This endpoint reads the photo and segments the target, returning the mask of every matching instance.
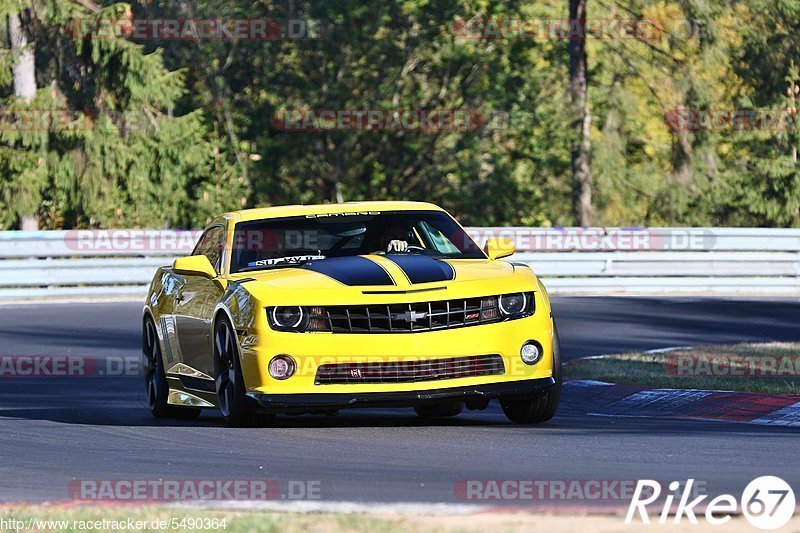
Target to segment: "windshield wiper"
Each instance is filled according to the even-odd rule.
[[[244,272],[256,270],[263,270],[282,267],[298,266],[310,261],[325,259],[325,256],[321,255],[304,255],[302,256],[293,256],[274,258],[265,259],[252,262],[245,266],[240,268],[238,272]]]

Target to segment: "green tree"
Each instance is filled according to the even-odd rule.
[[[17,42],[4,49],[0,89],[3,106],[3,126],[0,135],[0,173],[3,206],[0,225],[10,228],[26,218],[40,219],[42,227],[100,226],[111,227],[140,225],[145,226],[198,225],[202,212],[189,207],[214,182],[232,171],[222,158],[219,140],[209,133],[201,113],[195,110],[176,117],[172,110],[186,89],[182,72],[165,70],[161,51],[145,53],[141,46],[126,39],[120,23],[132,17],[128,4],[114,4],[102,8],[86,0],[71,2],[48,0],[30,4],[15,0],[4,0],[1,8],[12,34],[15,20],[22,20],[26,42]],[[28,65],[26,55],[35,56],[37,89],[23,97],[18,87],[20,65]],[[245,190],[236,182],[234,189]]]
[[[193,90],[186,107],[202,106],[237,154],[235,162],[246,161],[253,190],[252,205],[370,199],[416,199],[440,202],[472,223],[512,222],[517,224],[568,222],[571,216],[560,209],[562,197],[569,201],[571,191],[562,185],[569,172],[569,135],[564,128],[567,111],[556,102],[567,94],[559,79],[567,70],[558,60],[564,43],[528,40],[502,40],[460,34],[459,27],[467,20],[500,19],[556,15],[558,7],[475,0],[400,1],[364,3],[354,0],[327,3],[297,2],[287,5],[250,2],[155,2],[141,6],[141,14],[154,18],[259,17],[320,21],[318,35],[300,40],[161,42],[171,66],[203,64],[187,75]],[[275,128],[273,118],[287,111],[317,109],[366,110],[467,110],[492,119],[492,125],[468,131],[358,131],[286,132]],[[554,145],[546,148],[534,140],[546,135]],[[535,68],[549,61],[553,68]]]

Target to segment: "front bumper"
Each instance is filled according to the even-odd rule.
[[[489,400],[501,398],[528,397],[547,393],[555,387],[554,377],[536,379],[493,383],[469,386],[394,392],[344,393],[282,394],[251,393],[247,394],[267,410],[286,410],[297,409],[324,410],[361,407],[408,407],[423,403],[444,400],[468,400],[473,398]]]
[[[449,387],[470,387],[553,377],[552,340],[552,322],[547,318],[530,317],[519,320],[452,330],[400,335],[295,334],[289,333],[271,336],[264,344],[253,350],[242,349],[243,372],[248,393],[267,395],[286,396],[298,394],[349,394],[358,395],[376,393],[424,392]],[[411,365],[419,361],[431,361],[489,355],[499,355],[505,371],[501,374],[492,374],[443,380],[338,383],[317,383],[317,372],[324,365],[351,365],[377,363],[397,363]],[[295,360],[297,368],[294,376],[284,380],[275,380],[268,374],[268,362],[277,354],[287,354]],[[532,339],[542,346],[544,356],[540,362],[532,366],[524,364],[519,355],[521,346]]]

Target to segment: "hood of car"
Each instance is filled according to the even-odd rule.
[[[392,292],[421,290],[426,288],[478,283],[489,280],[497,281],[514,275],[516,267],[505,261],[492,261],[485,259],[444,260],[417,254],[388,254],[329,258],[309,262],[300,266],[272,269],[247,273],[246,277],[261,283],[248,284],[248,290],[258,292],[280,289],[296,291],[320,291],[351,288],[361,291]]]

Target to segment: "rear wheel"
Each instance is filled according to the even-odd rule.
[[[257,414],[257,403],[251,398],[247,397],[239,355],[233,329],[227,319],[223,318],[219,320],[215,329],[214,357],[215,377],[215,386],[217,394],[218,404],[227,423],[236,427],[253,427],[273,417]]]
[[[556,413],[560,400],[562,384],[562,367],[560,353],[560,345],[558,333],[554,325],[553,354],[553,376],[555,380],[555,385],[550,391],[538,397],[528,398],[501,399],[501,405],[504,412],[509,419],[516,423],[540,423],[550,420]]]
[[[144,321],[143,330],[143,365],[145,385],[149,408],[154,416],[160,418],[173,418],[190,419],[195,418],[200,415],[201,409],[177,407],[168,404],[169,389],[161,355],[161,350],[155,324],[149,315]]]
[[[420,405],[413,408],[419,417],[427,418],[435,418],[456,416],[462,412],[464,406],[463,402],[457,401],[445,401],[440,403]]]

